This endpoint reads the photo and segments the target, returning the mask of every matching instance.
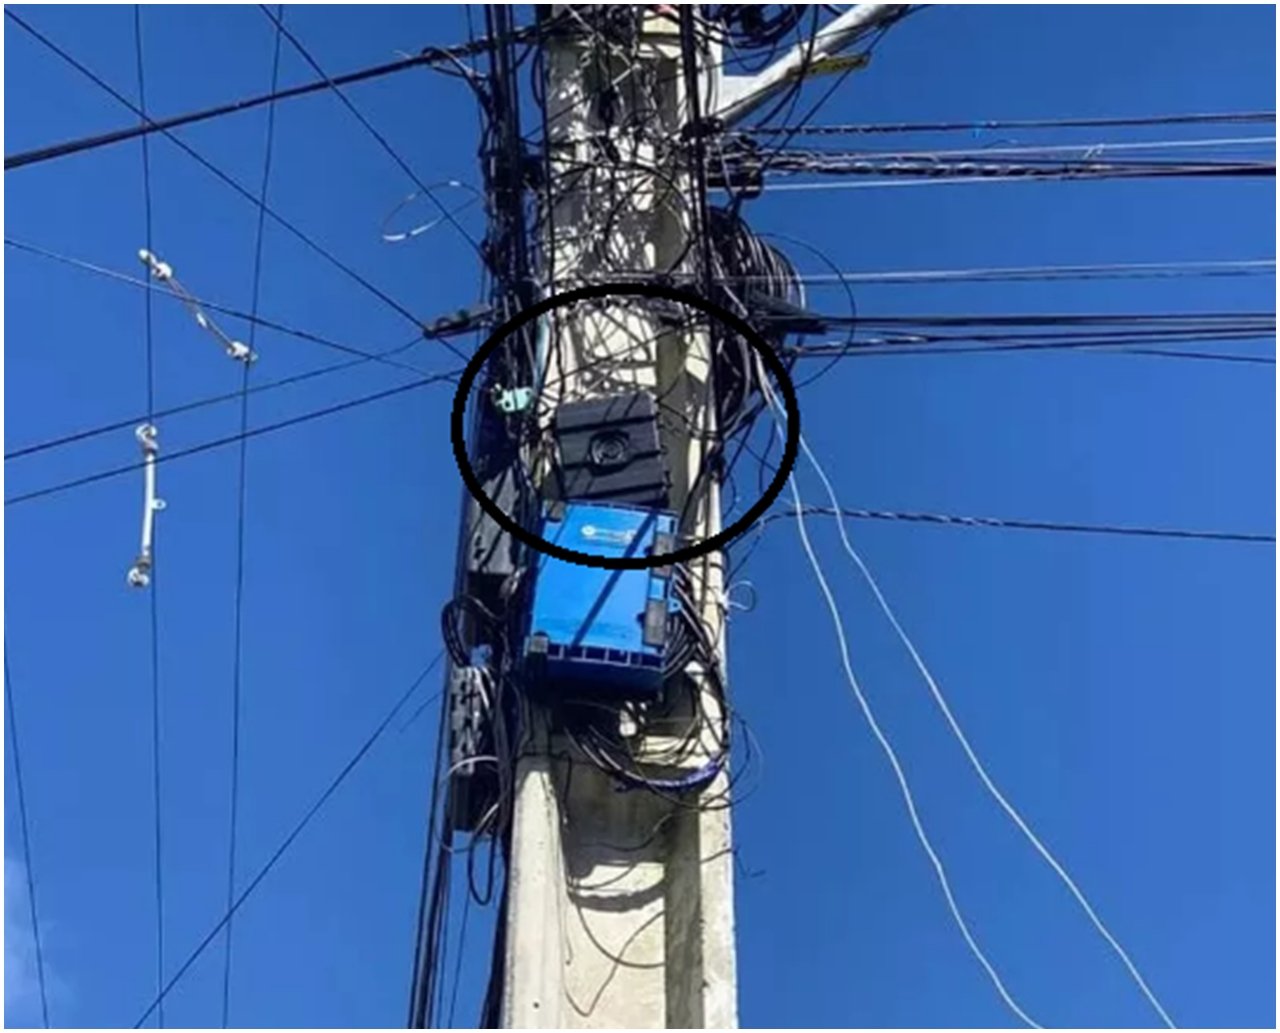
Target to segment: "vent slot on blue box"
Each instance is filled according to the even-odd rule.
[[[652,699],[661,694],[666,653],[666,620],[670,605],[670,568],[621,570],[585,566],[542,554],[537,563],[528,631],[525,643],[525,669],[532,688],[542,694],[623,699]],[[574,551],[610,558],[643,557],[671,550],[674,539],[675,515],[664,511],[610,504],[571,502],[556,507],[556,514],[545,519],[541,534],[546,540]]]

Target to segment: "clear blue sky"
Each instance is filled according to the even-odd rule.
[[[1271,1026],[1275,1023],[1274,554],[1270,547],[862,524],[853,531],[991,770],[1084,887],[1181,1025]],[[750,564],[760,606],[735,620],[730,645],[733,696],[765,753],[757,789],[736,814],[743,877],[737,889],[741,1021],[748,1026],[1003,1026],[1011,1020],[953,928],[887,769],[844,684],[829,622],[790,525],[776,523]],[[1274,378],[1268,367],[1077,354],[847,361],[803,395],[806,432],[849,506],[1054,519],[1269,530],[1274,527]],[[438,646],[437,613],[450,588],[459,483],[447,447],[448,388],[429,388],[250,443],[239,870],[252,874]],[[55,1025],[129,1025],[151,1000],[155,968],[147,597],[123,583],[137,545],[140,479],[133,474],[6,510],[6,645],[14,679]],[[1275,97],[1273,7],[975,7],[930,9],[898,27],[820,116],[823,121],[1126,115],[1271,108]],[[436,708],[391,731],[243,909],[235,929],[233,1025],[399,1025],[404,1019]],[[748,209],[755,228],[803,238],[848,270],[1274,257],[1274,182],[1168,181],[775,194]],[[1061,887],[981,793],[921,684],[826,527],[817,529],[868,693],[903,755],[964,909],[1019,1000],[1046,1025],[1150,1025],[1155,1017]],[[163,466],[158,580],[162,677],[166,933],[171,970],[221,914],[226,868],[236,452],[225,448]],[[8,449],[144,411],[143,301],[140,290],[6,250],[5,441]],[[413,186],[329,94],[280,107],[270,203],[415,312],[432,317],[475,300],[480,270],[466,243],[445,227],[400,247],[379,241],[381,220]],[[139,145],[131,143],[5,175],[5,234],[134,275],[144,237]],[[274,30],[255,7],[147,7],[145,64],[151,108],[166,115],[266,89]],[[152,142],[155,248],[194,292],[248,308],[255,211],[169,143]],[[1273,310],[1272,279],[861,290],[863,312]],[[474,104],[460,83],[423,71],[361,86],[351,94],[424,179],[478,182]],[[262,314],[371,350],[409,340],[411,325],[270,225]],[[6,21],[5,152],[115,127],[132,116]],[[467,35],[460,7],[289,8],[291,25],[329,71],[346,70]],[[161,407],[237,389],[239,370],[175,303],[156,302],[157,393]],[[128,95],[136,89],[131,7],[24,8],[25,16]],[[5,496],[136,459],[131,428],[82,445],[6,465]],[[251,421],[267,423],[406,380],[389,368],[363,368],[253,398]],[[261,110],[185,130],[182,137],[243,183],[258,182],[265,120]],[[223,950],[206,953],[168,1001],[170,1025],[217,1024]],[[6,961],[23,961],[20,844],[10,768],[6,767]],[[318,346],[263,332],[255,376],[273,379],[334,361]],[[235,404],[162,421],[161,447],[173,450],[236,432]],[[474,914],[457,1021],[471,1023],[487,960]],[[6,982],[8,1023],[39,1021],[28,980]],[[425,371],[453,365],[439,347],[421,344],[405,357]],[[284,82],[312,77],[285,44]],[[801,269],[824,268],[797,248]]]

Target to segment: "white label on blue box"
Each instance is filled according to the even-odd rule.
[[[601,541],[617,545],[628,546],[634,539],[636,531],[630,530],[615,530],[597,527],[587,523],[581,529],[582,536],[588,539]]]

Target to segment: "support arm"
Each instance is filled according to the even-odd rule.
[[[863,35],[866,31],[901,15],[910,5],[866,3],[856,5],[819,30],[812,39],[798,44],[784,57],[753,76],[725,76],[721,81],[720,95],[714,109],[709,114],[727,126],[741,119],[754,110],[779,88],[794,79],[806,65],[838,53]]]

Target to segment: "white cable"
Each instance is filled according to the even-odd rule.
[[[839,609],[810,542],[804,520],[803,505],[793,473],[788,481],[796,508],[796,523],[804,549],[828,606],[840,648],[842,662],[846,677],[869,727],[886,756],[893,770],[918,841],[932,864],[952,917],[961,933],[970,951],[984,969],[1002,1000],[1029,1028],[1042,1029],[1015,1001],[969,929],[956,901],[945,869],[923,826],[905,773],[894,749],[877,721],[852,669],[847,640]],[[784,425],[786,418],[779,408],[768,380],[762,376],[762,386],[767,400]]]
[[[845,550],[861,572],[884,614],[909,653],[972,767],[985,788],[1059,878],[1124,965],[1144,996],[1168,1028],[1176,1028],[1171,1018],[1139,972],[1127,953],[1099,917],[1084,895],[1062,865],[1044,845],[992,780],[958,723],[936,681],[898,619],[865,562],[854,548],[848,537],[838,498],[828,477],[802,436],[801,446],[822,483],[837,514],[837,525]]]
[[[1256,137],[1211,138],[1152,141],[1127,141],[1086,144],[1032,145],[998,147],[977,147],[943,150],[869,151],[850,152],[852,156],[860,158],[875,158],[884,160],[948,158],[970,155],[977,157],[1041,154],[1067,154],[1080,151],[1086,159],[1101,157],[1113,152],[1141,151],[1167,149],[1232,147],[1269,144],[1275,146],[1276,136]],[[807,152],[820,158],[827,156],[820,151]]]

